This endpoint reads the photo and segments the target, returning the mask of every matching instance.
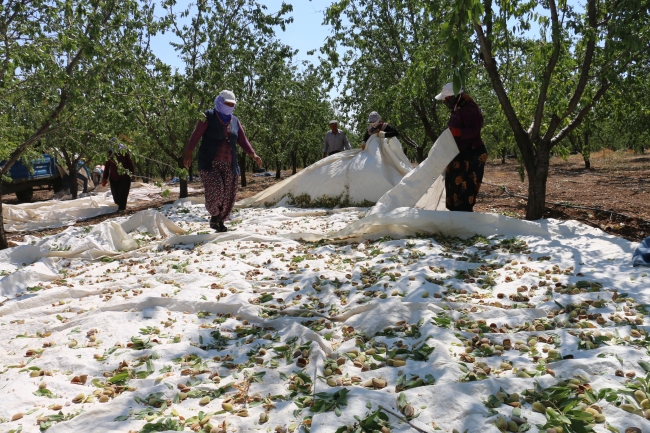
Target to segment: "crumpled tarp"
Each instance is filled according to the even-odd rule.
[[[387,191],[393,188],[412,168],[412,164],[403,152],[401,144],[397,138],[381,139],[374,135],[367,141],[366,150],[354,149],[334,154],[315,163],[287,179],[282,181],[252,197],[237,202],[235,207],[257,207],[276,204],[290,194],[295,197],[306,194],[313,200],[326,196],[348,198],[351,203],[375,202]]]
[[[414,207],[431,210],[445,210],[445,196],[444,173],[445,168],[459,152],[455,141],[450,131],[446,129],[439,137],[432,147],[426,159],[417,167],[403,177],[399,184],[384,194],[370,211],[369,215],[385,212],[402,207]]]
[[[93,195],[84,194],[77,199],[55,200],[14,205],[3,204],[3,210],[4,227],[6,232],[26,232],[74,225],[76,221],[84,220],[101,215],[117,212],[117,205],[114,204],[109,186],[103,187],[99,186],[94,189]],[[131,188],[128,199],[129,204],[148,201],[161,197],[161,188],[152,184],[147,184],[139,182],[132,182]],[[189,192],[194,192],[190,187]]]
[[[60,233],[45,238],[31,245],[22,245],[0,251],[0,271],[20,265],[18,270],[0,280],[0,301],[16,294],[41,281],[51,281],[61,277],[53,266],[53,258],[71,258],[91,260],[106,256],[113,256],[139,248],[138,244],[129,233],[134,232],[146,233],[155,238],[163,238],[184,233],[183,229],[155,210],[150,209],[135,214],[123,222],[107,221],[98,224],[89,231],[84,228],[71,227]]]
[[[361,218],[366,209],[240,209],[224,234],[207,231],[208,215],[200,199],[190,198],[160,209],[170,224],[152,212],[136,220],[108,223],[96,232],[75,228],[42,241],[53,253],[26,267],[0,257],[0,269],[10,272],[0,283],[23,281],[26,287],[0,304],[0,324],[6,337],[0,344],[4,357],[0,364],[2,379],[0,418],[6,419],[5,430],[36,427],[38,418],[59,413],[47,406],[60,405],[64,417],[47,431],[89,433],[102,429],[116,431],[142,431],[146,423],[186,420],[186,431],[200,413],[211,417],[209,430],[226,420],[229,432],[275,431],[277,426],[298,432],[300,423],[310,419],[312,433],[331,433],[381,406],[399,415],[397,399],[402,391],[419,416],[407,424],[390,415],[391,431],[460,431],[496,433],[496,412],[509,417],[513,409],[507,405],[489,409],[484,403],[501,389],[513,394],[538,386],[546,388],[578,374],[587,377],[596,395],[604,388],[621,388],[626,378],[615,375],[617,369],[640,376],[645,374],[638,362],[647,358],[643,337],[631,335],[632,325],[613,321],[629,317],[623,306],[640,313],[645,328],[649,319],[640,306],[650,302],[644,270],[629,267],[630,242],[574,221],[523,221],[497,215],[399,208]],[[529,343],[529,351],[506,350],[500,355],[476,354],[476,360],[462,360],[467,353],[462,340],[476,334],[469,325],[482,319],[489,326],[513,326],[512,333],[485,332],[481,335],[500,343],[506,338]],[[382,364],[366,369],[349,359],[354,352],[372,347],[411,352],[425,343],[434,349],[425,357],[410,355],[403,369]],[[321,378],[330,373],[332,379],[349,380],[347,402],[338,417],[333,411],[318,414],[297,405],[301,397],[341,390]],[[559,312],[560,306],[604,299],[604,305],[588,307],[606,319],[605,326],[587,317],[588,328],[555,326],[569,314]],[[631,425],[650,432],[650,422],[605,400],[597,401],[610,425],[622,432]],[[127,364],[130,390],[102,401],[91,393]],[[579,332],[616,332],[620,339],[590,350],[580,347]],[[523,401],[521,413],[535,433],[546,418]],[[292,395],[291,376],[298,370],[313,381],[310,390]],[[466,383],[468,370],[476,369],[481,361],[493,370],[485,379]],[[109,260],[93,260],[80,245],[115,252]],[[567,359],[551,361],[543,337],[555,337],[556,350]],[[244,404],[237,396],[241,393],[272,399],[269,405]],[[591,286],[591,291],[560,293],[554,290],[555,285]],[[157,394],[173,402],[165,410],[147,405]],[[416,375],[428,383],[401,391],[398,386]],[[119,232],[140,243],[136,250],[120,254],[114,235],[128,248],[137,247]],[[360,385],[371,378],[382,378],[388,386],[380,389]],[[178,384],[189,384],[194,394],[182,401]],[[135,231],[179,234],[162,240]],[[336,361],[342,372],[325,372],[326,364]],[[233,397],[234,411],[224,413],[222,403]],[[30,371],[31,366],[45,371],[43,378],[30,377]],[[323,240],[317,244],[294,241],[299,237]],[[74,383],[74,376],[88,375],[85,385]],[[628,294],[617,302],[612,301],[614,291]],[[503,362],[512,362],[513,370],[500,370]],[[199,404],[202,393],[210,393],[209,402]],[[41,381],[51,395],[38,394]],[[246,406],[249,416],[234,415]],[[299,345],[303,359],[292,357]],[[258,421],[265,412],[269,417],[265,425]],[[77,251],[81,255],[55,257]],[[526,295],[528,302],[512,299]],[[84,402],[72,401],[81,393]],[[528,373],[522,378],[514,368]],[[142,420],[142,413],[156,415]],[[604,433],[603,423],[594,430]]]

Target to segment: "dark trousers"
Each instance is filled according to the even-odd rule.
[[[88,182],[88,178],[79,173],[77,173],[77,179],[82,181],[83,183],[83,191],[81,192],[85,193],[87,192]]]
[[[329,151],[328,156],[329,156],[334,154],[342,152],[340,151],[342,150],[338,150],[330,152]]]
[[[118,210],[125,210],[130,189],[131,183],[130,179],[125,179],[121,180],[110,180],[110,187],[114,202],[118,206]]]

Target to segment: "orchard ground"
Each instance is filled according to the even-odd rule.
[[[647,205],[650,200],[650,155],[604,150],[591,155],[591,169],[586,169],[581,155],[571,155],[565,160],[559,157],[552,157],[547,186],[547,207],[543,218],[553,218],[561,220],[576,220],[614,235],[633,241],[640,241],[650,235],[650,209]],[[475,210],[479,212],[493,212],[522,219],[525,214],[527,181],[522,182],[518,171],[519,165],[516,160],[508,159],[504,165],[500,159],[492,159],[488,163],[483,185]],[[251,173],[247,173],[248,185],[238,191],[238,200],[252,196],[276,183],[275,177],[253,177]],[[154,208],[171,203],[178,198],[178,193],[172,193],[168,197],[147,202],[137,206],[128,206],[127,215],[149,208]],[[34,192],[34,201],[50,200],[53,195],[51,189]],[[78,222],[77,225],[91,225],[113,217],[109,214]],[[60,232],[64,227],[30,234],[44,236]],[[4,196],[4,202],[10,204],[18,203],[14,194]],[[9,242],[22,240],[23,233],[8,236]],[[281,180],[291,176],[291,170],[283,170],[281,174]],[[194,182],[189,185],[196,189],[201,188],[201,182]],[[202,195],[201,191],[189,195]]]

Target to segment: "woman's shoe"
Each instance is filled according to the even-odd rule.
[[[218,232],[227,232],[228,230],[223,221],[220,221],[219,224]]]
[[[222,224],[223,223],[216,218],[218,217],[213,217],[215,216],[211,217],[209,225],[210,225],[210,229],[211,228],[218,232],[220,231],[220,224]]]

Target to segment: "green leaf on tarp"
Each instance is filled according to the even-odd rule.
[[[401,393],[400,393],[397,400],[398,406],[398,407],[402,408],[402,407],[406,406],[407,402],[406,396],[403,392]]]
[[[126,372],[122,372],[118,373],[109,379],[108,380],[109,382],[114,384],[119,383],[125,382],[129,377],[129,373],[127,370]]]

